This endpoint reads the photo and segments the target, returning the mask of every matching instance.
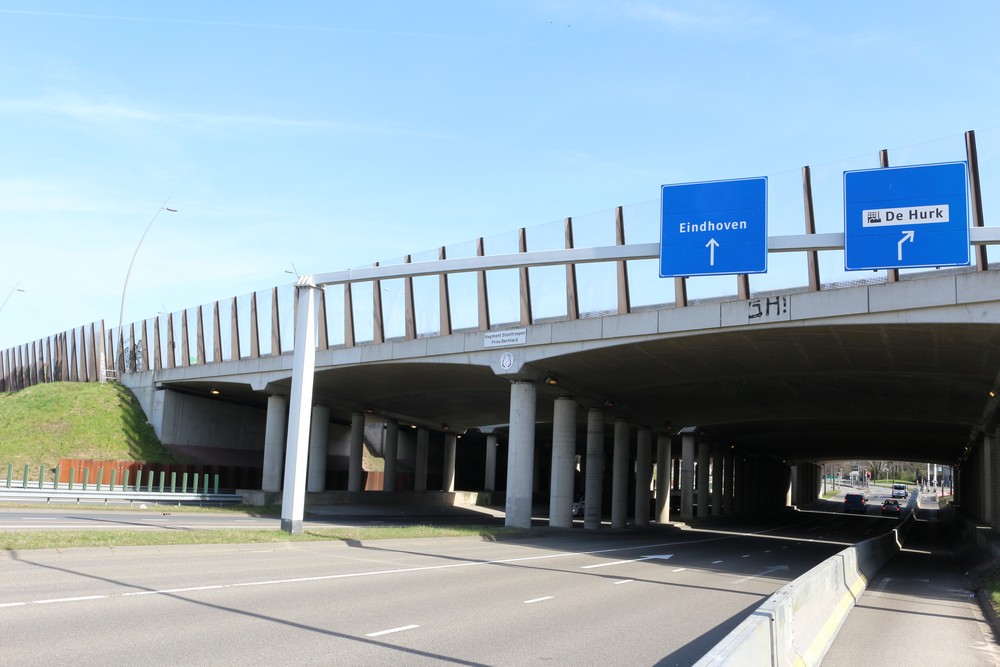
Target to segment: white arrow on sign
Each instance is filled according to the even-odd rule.
[[[902,231],[903,236],[897,245],[898,247],[897,257],[898,261],[902,261],[902,249],[903,243],[908,241],[913,243],[915,232],[911,230],[907,231]]]
[[[648,555],[635,559],[615,561],[584,566],[580,569],[590,569],[638,562],[653,559],[668,559],[672,557],[672,554],[662,554],[658,555]]]
[[[713,237],[705,244],[710,250],[710,266],[714,266],[715,249],[720,245]]]

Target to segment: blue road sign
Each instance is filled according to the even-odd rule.
[[[762,273],[767,269],[767,178],[755,178],[670,185],[663,185],[661,189],[661,228],[660,277]]]
[[[929,165],[850,171],[844,172],[845,220],[845,270],[864,270],[956,266],[970,264],[968,215],[967,166],[964,161]]]

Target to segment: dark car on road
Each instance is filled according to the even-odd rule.
[[[881,514],[884,516],[893,516],[897,518],[901,516],[901,507],[899,501],[895,499],[886,499],[883,503],[881,509]]]
[[[866,513],[867,509],[865,496],[860,493],[847,493],[844,498],[844,512]]]

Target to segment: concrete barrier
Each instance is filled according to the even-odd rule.
[[[900,550],[899,534],[909,530],[912,515],[890,532],[850,547],[820,563],[776,592],[696,663],[696,667],[751,666],[819,665],[849,613],[869,582],[883,565]]]

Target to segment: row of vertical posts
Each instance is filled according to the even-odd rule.
[[[117,469],[110,470],[110,480],[106,487],[106,491],[162,492],[167,492],[166,475],[165,471],[160,471],[157,484],[155,471],[150,470],[144,485],[142,468],[138,471],[134,484],[130,485],[129,471],[125,469],[120,486],[117,480]],[[219,474],[212,475],[193,473],[191,492],[198,493],[200,483],[204,494],[219,494]],[[92,486],[89,479],[89,468],[84,468],[82,472],[81,487],[83,491],[94,490],[99,492],[105,490],[103,468],[98,468],[98,481]],[[26,490],[29,486],[31,466],[25,463],[19,487]],[[5,488],[18,488],[14,484],[14,464],[8,464],[7,468]],[[51,489],[60,490],[61,466],[55,466]],[[76,490],[76,469],[70,466],[67,490]],[[189,473],[185,472],[181,475],[179,493],[188,493]],[[169,493],[178,493],[177,481],[178,477],[176,472],[170,472]],[[45,466],[40,466],[37,479],[37,489],[44,489]]]

